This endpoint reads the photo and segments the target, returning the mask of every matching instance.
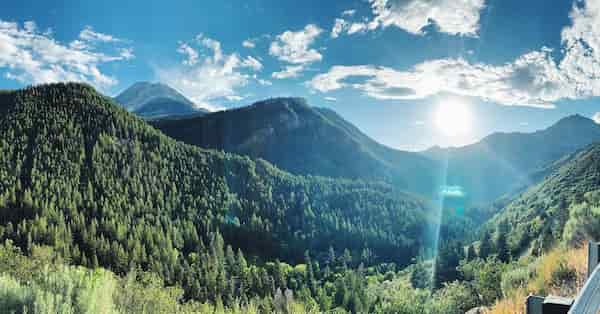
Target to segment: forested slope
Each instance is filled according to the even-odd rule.
[[[295,174],[311,175],[368,180],[385,180],[404,190],[431,196],[435,196],[439,188],[438,178],[439,164],[417,153],[396,150],[377,143],[332,110],[312,107],[303,98],[274,98],[254,103],[250,106],[213,113],[187,119],[153,121],[152,124],[169,136],[189,144],[237,153],[267,160],[280,168]]]
[[[583,203],[594,203],[597,196],[595,196],[600,188],[600,144],[591,144],[580,151],[565,157],[549,167],[552,171],[543,181],[524,192],[507,205],[508,206],[488,223],[492,229],[499,225],[510,226],[510,231],[507,235],[509,246],[515,256],[527,249],[533,249],[534,253],[539,253],[551,247],[562,240],[568,240],[573,235],[564,233],[568,220],[577,219],[576,208]],[[581,223],[577,228],[583,227]],[[566,233],[575,232],[571,230]],[[588,223],[594,222],[591,219]]]
[[[178,284],[184,288],[186,298],[229,303],[255,296],[271,296],[277,287],[302,291],[306,298],[318,299],[322,309],[338,306],[357,309],[362,294],[353,292],[362,284],[359,279],[353,280],[351,268],[382,262],[408,263],[423,245],[421,238],[427,225],[426,209],[421,201],[395,190],[387,184],[289,175],[265,162],[220,152],[206,150],[176,142],[114,104],[110,99],[81,84],[53,84],[0,93],[0,238],[12,240],[27,253],[36,245],[49,245],[71,263],[90,267],[103,266],[122,275],[135,266],[159,274],[166,284]],[[304,268],[289,270],[280,260],[291,264],[302,263]]]

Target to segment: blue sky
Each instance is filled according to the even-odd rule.
[[[578,113],[591,117],[600,110],[600,0],[553,0],[550,6],[547,0],[391,0],[313,1],[24,1],[3,1],[0,5],[0,88],[17,88],[29,84],[69,80],[86,81],[108,95],[114,95],[138,80],[161,81],[176,88],[200,106],[216,109],[247,105],[257,100],[277,96],[305,96],[312,105],[330,107],[378,141],[397,148],[415,150],[437,145],[465,145],[495,131],[531,131],[546,127],[567,115]],[[436,125],[436,112],[441,104],[464,103],[469,107],[469,131],[459,136],[446,136]]]

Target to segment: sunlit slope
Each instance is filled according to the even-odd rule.
[[[575,210],[576,206],[586,201],[587,193],[596,191],[600,189],[600,144],[593,144],[566,158],[557,165],[557,169],[548,176],[541,182],[527,190],[514,200],[487,224],[493,229],[496,224],[506,223],[511,227],[508,236],[509,245],[514,257],[529,248],[539,252],[550,247],[563,239],[565,226]],[[593,228],[600,230],[600,224]],[[593,224],[593,219],[588,222]]]
[[[225,111],[188,119],[158,121],[152,123],[166,134],[180,141],[202,147],[220,149],[267,160],[281,168],[296,174],[306,174],[357,179],[378,180],[382,179],[408,191],[432,195],[438,190],[438,164],[419,154],[391,149],[376,142],[331,110],[311,107],[302,98],[276,98],[259,102],[247,107]]]

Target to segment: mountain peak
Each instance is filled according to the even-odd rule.
[[[593,120],[589,118],[579,114],[574,114],[565,117],[559,120],[555,125],[557,124],[564,123],[582,123],[580,122],[586,123],[593,122]]]
[[[166,84],[159,82],[140,81],[135,83],[115,97],[116,101],[129,111],[134,112],[140,116],[148,118],[178,115],[202,112],[196,108],[192,102],[176,90]]]
[[[545,132],[550,132],[562,130],[566,129],[575,130],[581,130],[582,132],[586,132],[590,130],[595,130],[600,129],[599,125],[596,122],[589,118],[579,114],[575,114],[563,118],[558,121],[547,129],[546,128]]]

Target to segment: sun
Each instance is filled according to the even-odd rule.
[[[471,129],[471,113],[467,104],[457,101],[445,101],[440,103],[435,114],[435,123],[440,132],[449,137],[455,137],[467,134]]]

